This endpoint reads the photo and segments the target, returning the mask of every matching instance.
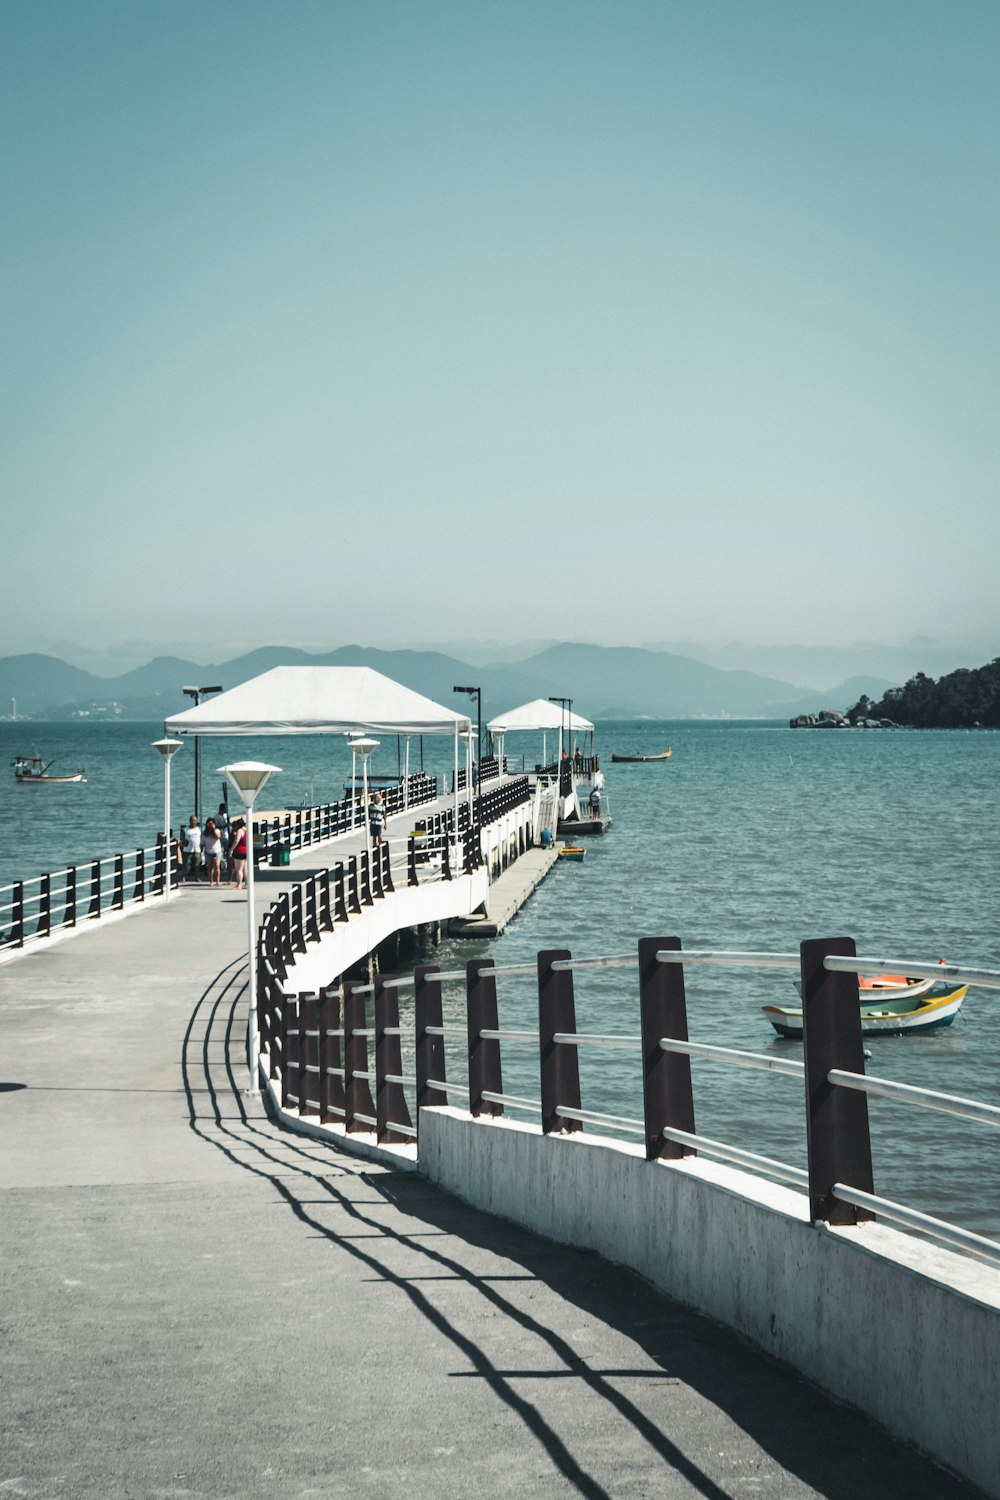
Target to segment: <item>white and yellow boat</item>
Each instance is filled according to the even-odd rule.
[[[909,981],[903,976],[880,976],[878,981],[859,979],[861,1026],[863,1035],[899,1035],[913,1031],[931,1031],[950,1025],[959,1011],[967,993],[967,986],[929,979]],[[781,1037],[796,1039],[803,1036],[802,1009],[765,1005],[762,1010]]]

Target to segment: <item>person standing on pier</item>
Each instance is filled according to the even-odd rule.
[[[209,818],[206,823],[204,834],[204,853],[207,866],[207,875],[209,886],[221,887],[221,862],[223,850],[223,844],[221,836],[214,819]]]
[[[202,846],[202,831],[197,816],[192,814],[189,820],[189,824],[185,832],[184,854],[185,858],[183,880],[198,880],[203,865]]]
[[[247,832],[245,820],[239,819],[233,825],[229,856],[230,872],[229,883],[235,885],[237,889],[246,889]]]
[[[372,844],[377,847],[382,843],[386,826],[385,812],[380,793],[376,791],[370,807],[369,816]]]

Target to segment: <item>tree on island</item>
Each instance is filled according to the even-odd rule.
[[[848,712],[849,720],[884,718],[916,727],[966,728],[977,727],[1000,727],[1000,657],[977,669],[960,668],[936,681],[920,671],[902,687],[889,689],[879,701],[873,702],[864,694]]]

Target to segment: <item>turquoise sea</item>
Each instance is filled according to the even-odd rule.
[[[641,935],[679,935],[688,948],[795,950],[803,938],[850,934],[864,954],[1000,968],[1000,735],[989,732],[794,731],[765,721],[600,723],[596,731],[614,823],[606,837],[588,840],[584,863],[558,865],[493,948],[498,964],[525,961],[543,947],[565,946],[578,956],[630,952]],[[159,724],[0,724],[5,766],[14,753],[42,753],[65,769],[87,768],[82,786],[18,788],[8,767],[0,779],[0,883],[152,842],[162,822],[163,766],[150,746]],[[1000,1132],[894,1104],[872,1101],[876,1190],[979,1231],[1000,1236]],[[954,1026],[938,1034],[871,1041],[869,1072],[1000,1104],[1000,993],[972,992]],[[804,1166],[801,1087],[789,1079],[695,1063],[696,1113],[700,1132]],[[702,968],[688,971],[689,1025],[694,1039],[799,1057],[801,1047],[775,1037],[759,1008],[769,1001],[793,1000],[792,974]],[[350,757],[340,739],[203,741],[204,807],[219,802],[217,767],[227,759],[258,757],[282,766],[270,803],[334,799],[350,774]],[[577,974],[578,1023],[581,1030],[634,1032],[637,1028],[635,983],[626,969]],[[582,1053],[583,1106],[635,1116],[641,1108],[636,1061],[629,1053]],[[528,1020],[536,1003],[530,979],[500,980],[501,1025]],[[173,762],[174,822],[191,811],[194,755],[189,743]],[[537,1097],[537,1062],[505,1051],[505,1088]],[[669,747],[675,752],[667,762],[612,766],[609,753],[651,753]],[[445,967],[458,967],[484,947],[446,942],[436,955]],[[427,771],[450,770],[450,744],[423,742]],[[372,761],[373,772],[396,772],[396,743],[385,739]],[[533,765],[542,747],[526,742],[525,757]],[[412,743],[411,769],[419,766],[419,748]]]

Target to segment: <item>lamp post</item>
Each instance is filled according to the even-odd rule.
[[[170,765],[172,757],[182,746],[182,741],[168,738],[164,738],[151,745],[161,755],[164,765],[164,835],[165,885],[164,890],[165,900],[169,900],[171,893],[171,873],[170,842],[171,820],[170,803],[171,799],[170,786]]]
[[[201,823],[201,748],[200,737],[195,735],[194,739],[195,751],[194,789],[195,815]],[[193,698],[195,708],[199,705],[202,694],[215,693],[222,691],[221,686],[183,686],[181,690],[183,694]]]
[[[560,721],[559,760],[559,767],[561,775],[561,767],[563,747],[563,720],[565,719],[567,734],[568,738],[571,722],[572,698],[564,697],[554,697],[550,696],[548,701],[561,705],[563,710]]]
[[[246,814],[247,859],[248,977],[249,1002],[247,1043],[249,1072],[249,1092],[257,1092],[259,1077],[259,1036],[257,1022],[257,980],[255,958],[256,937],[254,907],[254,857],[252,811],[255,799],[272,773],[279,772],[280,768],[259,762],[245,761],[218,768],[218,773],[224,775],[241,799]]]
[[[352,770],[351,787],[352,805],[351,828],[356,827],[357,815],[356,778],[356,743],[360,731],[351,731],[346,735],[352,752]]]
[[[476,699],[477,709],[477,758],[481,758],[482,736],[481,705],[481,688],[477,686],[453,686],[453,692],[460,693],[465,693]]]
[[[368,813],[368,793],[367,760],[371,753],[378,748],[380,741],[362,736],[351,741],[352,751],[361,758],[362,764],[364,818],[365,828],[365,845],[370,861],[371,857],[371,834],[370,819]]]

